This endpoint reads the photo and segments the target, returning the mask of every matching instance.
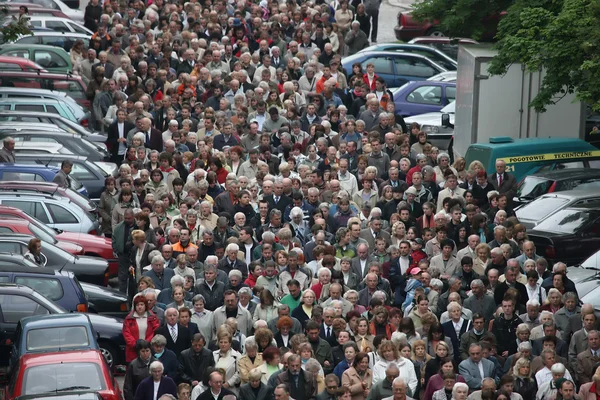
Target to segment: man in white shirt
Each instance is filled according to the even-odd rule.
[[[563,377],[569,380],[573,380],[569,372],[562,363],[555,363],[556,355],[555,351],[547,348],[542,351],[541,356],[545,366],[541,369],[535,374],[535,378],[539,389],[542,385],[546,383]]]
[[[355,176],[349,173],[348,168],[348,160],[344,158],[339,160],[338,166],[339,170],[338,171],[338,179],[340,183],[341,188],[345,190],[349,193],[350,197],[354,196],[358,191],[358,187],[357,180]]]

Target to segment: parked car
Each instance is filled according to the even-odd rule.
[[[81,281],[100,285],[104,285],[108,284],[108,264],[106,260],[95,257],[73,255],[49,243],[42,243],[41,259],[43,267],[48,268],[71,271]],[[0,235],[0,252],[25,255],[28,250],[27,246],[30,240],[36,236],[14,233],[4,233]]]
[[[72,242],[83,247],[84,255],[102,258],[109,262],[109,277],[116,276],[118,271],[118,262],[117,257],[113,250],[111,239],[90,234],[66,232],[59,230],[52,229],[34,217],[17,208],[5,206],[0,206],[0,220],[7,220],[16,219],[28,221],[32,226],[33,232],[42,231],[56,240],[60,242]]]
[[[84,120],[89,120],[89,114],[84,111],[80,105],[78,109],[68,104],[68,102],[63,100],[57,100],[46,98],[0,98],[0,109],[4,110],[19,111],[23,110],[28,111],[48,112],[60,115],[76,123],[83,123]]]
[[[63,18],[70,18],[65,13],[60,10],[50,8],[34,7],[33,8],[34,4],[28,4],[22,3],[29,8],[29,15],[41,15],[58,17]],[[20,6],[15,3],[10,3],[10,5],[5,7],[6,14],[9,16],[15,16],[15,17],[19,14],[19,10]]]
[[[384,51],[391,51],[404,53],[417,54],[423,55],[433,61],[447,69],[449,71],[456,71],[458,65],[457,61],[449,56],[433,47],[425,45],[400,43],[380,43],[369,46],[359,52]]]
[[[0,132],[0,140],[10,136],[15,139],[15,142],[44,143],[53,143],[61,145],[68,149],[73,154],[83,156],[92,161],[101,161],[108,160],[110,156],[107,150],[102,149],[90,142],[85,138],[81,137],[81,135],[64,132],[23,131],[17,132]],[[0,108],[2,103],[0,100]]]
[[[66,93],[74,99],[85,108],[89,109],[91,105],[86,95],[87,86],[79,75],[30,72],[6,71],[0,70],[0,87],[37,88],[61,91]]]
[[[92,132],[85,126],[80,125],[56,114],[46,113],[27,112],[23,111],[18,112],[10,111],[4,111],[0,110],[0,130],[19,130],[36,129],[34,130],[46,129],[37,124],[43,124],[50,125],[57,129],[67,132],[79,134],[103,148],[106,149],[105,141],[107,137],[99,132]]]
[[[18,323],[22,318],[36,315],[59,314],[68,314],[69,312],[54,302],[48,299],[29,287],[21,285],[9,284],[0,284],[0,302],[2,310],[0,314],[0,324],[3,328],[0,332],[0,363],[8,363],[8,354],[14,341]],[[125,343],[122,334],[122,319],[114,318],[88,313],[99,345],[104,356],[111,366],[120,365],[124,362]],[[11,298],[10,303],[4,300]]]
[[[455,71],[448,71],[436,75],[431,77],[427,79],[428,81],[445,82],[453,82],[455,83],[457,79],[457,72]]]
[[[101,395],[93,391],[66,391],[58,393],[51,393],[32,395],[26,395],[17,397],[16,400],[78,400],[103,400]]]
[[[47,167],[44,165],[34,165],[6,163],[4,164],[0,163],[0,181],[17,181],[40,182],[52,182],[59,170],[59,168],[53,167]],[[71,180],[71,189],[87,197],[88,193],[85,187],[79,182],[73,178]]]
[[[430,112],[405,118],[405,122],[408,126],[414,122],[418,123],[421,127],[421,130],[427,133],[428,140],[432,145],[442,149],[448,149],[450,146],[451,140],[454,134],[455,104],[454,100],[437,112]],[[444,114],[448,114],[450,124],[442,124],[442,117]]]
[[[84,282],[79,282],[83,290],[88,301],[88,312],[108,316],[119,318],[125,318],[129,311],[128,301],[127,296],[123,293],[105,286],[91,284]]]
[[[79,104],[64,92],[42,89],[38,89],[22,88],[18,89],[12,88],[0,88],[0,99],[21,99],[25,98],[38,99],[50,99],[62,102],[66,102],[72,113],[76,116],[78,125],[79,124],[87,126],[88,122],[84,119],[89,119],[90,115],[89,111],[84,110]]]
[[[395,112],[405,118],[416,115],[438,112],[449,103],[454,101],[456,97],[456,84],[454,83],[427,81],[416,81],[409,82],[399,88],[390,89],[393,95],[395,106]]]
[[[546,258],[550,264],[559,261],[572,265],[583,261],[600,247],[600,201],[590,202],[577,203],[567,207],[560,208],[553,212],[533,229],[528,231],[528,238],[536,244],[536,254]],[[527,208],[535,203],[534,201],[522,209]]]
[[[12,400],[19,396],[28,395],[44,394],[49,392],[58,393],[62,391],[83,390],[92,390],[97,392],[106,400],[122,400],[123,396],[118,385],[100,351],[96,350],[79,351],[52,352],[39,354],[27,354],[20,359],[15,369],[14,383],[6,387],[4,400]]]
[[[18,44],[5,44],[0,49],[0,55],[18,57],[24,59],[30,60],[38,64],[50,73],[61,73],[65,74],[70,73],[73,69],[69,54],[64,49],[55,46],[31,44],[20,43]]]
[[[420,44],[432,46],[446,54],[453,59],[456,60],[458,59],[458,50],[459,44],[479,44],[478,42],[472,39],[466,38],[451,38],[443,36],[424,36],[420,37],[415,37],[408,42],[411,44]]]
[[[7,70],[11,70],[29,72],[33,72],[37,71],[48,72],[42,66],[33,61],[19,57],[9,56],[5,55],[0,57],[0,69]]]
[[[348,75],[352,73],[352,65],[357,62],[361,64],[364,70],[366,70],[366,65],[372,62],[375,66],[376,75],[384,79],[388,88],[399,87],[410,81],[419,81],[424,80],[442,72],[446,72],[447,69],[426,57],[418,54],[403,53],[390,51],[374,51],[370,52],[360,52],[344,58],[342,64]]]
[[[596,189],[600,188],[600,169],[586,168],[567,168],[545,172],[541,172],[526,176],[519,182],[516,195],[513,199],[513,206],[519,206],[524,205],[547,193],[552,193],[566,191],[575,189],[580,190]]]
[[[38,27],[51,29],[58,32],[66,32],[86,34],[92,37],[93,32],[86,28],[83,24],[79,23],[67,18],[60,18],[48,16],[31,16],[29,20],[30,25],[34,27]]]
[[[23,36],[13,42],[19,44],[35,44],[48,45],[62,48],[66,51],[69,52],[77,40],[83,40],[85,49],[89,47],[91,36],[86,33],[85,34],[77,33],[55,32],[52,30],[33,29],[30,35]]]
[[[0,204],[6,206],[15,207],[36,218],[50,227],[71,232],[97,234],[99,226],[97,216],[87,213],[74,203],[66,199],[43,194],[27,193],[25,194],[0,192]]]
[[[80,245],[76,243],[67,241],[60,241],[56,239],[56,237],[41,229],[37,226],[25,219],[9,218],[0,218],[0,235],[5,234],[23,234],[33,236],[39,239],[44,243],[52,244],[69,253],[75,255],[84,255],[84,248]]]
[[[549,193],[541,196],[520,208],[515,212],[520,223],[526,227],[528,231],[534,228],[551,216],[559,211],[569,207],[577,207],[593,202],[600,201],[600,189],[594,189],[590,190],[573,190],[554,193]]]
[[[63,155],[73,155],[73,152],[61,144],[57,143],[39,142],[35,142],[17,141],[15,144],[14,151],[16,155],[18,161],[18,154],[51,154],[56,156],[54,157],[60,157]]]
[[[18,364],[20,358],[29,354],[37,354],[78,350],[100,350],[94,334],[91,321],[86,314],[53,314],[32,316],[21,319],[17,327],[16,336],[11,353],[11,359],[9,363],[9,372]]]
[[[593,286],[597,286],[597,282],[600,278],[600,249],[591,255],[581,263],[569,265],[567,269],[567,275],[571,281],[573,281],[577,286],[577,290],[580,297],[584,296],[587,293],[582,293],[580,290],[580,285],[593,280],[596,284]]]
[[[61,0],[18,0],[19,4],[26,3],[34,4],[50,9],[58,10],[63,13],[69,18],[75,21],[83,23],[84,19],[84,11],[79,9],[73,9],[68,6]],[[11,0],[5,0],[7,5],[12,4]]]
[[[42,182],[22,181],[0,181],[0,191],[25,193],[26,192],[43,193],[51,195],[57,195],[61,197],[68,198],[87,212],[93,214],[97,213],[97,205],[86,197],[69,188],[63,188],[52,182]]]
[[[84,156],[68,155],[57,156],[50,153],[42,154],[32,154],[18,153],[16,157],[19,163],[28,164],[33,164],[33,163],[46,165],[60,167],[62,160],[69,160],[73,162],[73,168],[70,175],[78,181],[85,185],[88,192],[88,197],[93,201],[99,202],[100,197],[104,189],[104,184],[106,177],[113,176],[117,168],[115,163],[106,163],[94,162],[87,160]]]

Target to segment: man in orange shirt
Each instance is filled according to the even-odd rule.
[[[192,247],[197,249],[199,247],[191,242],[191,233],[189,228],[185,227],[186,228],[181,228],[180,233],[180,241],[172,245],[173,251],[173,257],[176,259],[179,254],[184,254],[188,248]]]

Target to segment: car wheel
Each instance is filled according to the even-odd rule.
[[[118,364],[119,360],[119,354],[115,346],[109,343],[102,341],[104,342],[99,342],[100,351],[106,360],[110,368],[114,368]]]
[[[446,37],[445,33],[442,31],[437,27],[432,27],[426,32],[426,36],[441,37]]]

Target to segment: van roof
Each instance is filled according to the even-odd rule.
[[[514,155],[522,154],[543,153],[544,149],[556,152],[557,148],[562,151],[581,150],[596,150],[594,146],[580,139],[554,137],[542,138],[534,138],[514,139],[507,137],[492,137],[488,143],[475,143],[470,146],[481,148],[510,150]]]

